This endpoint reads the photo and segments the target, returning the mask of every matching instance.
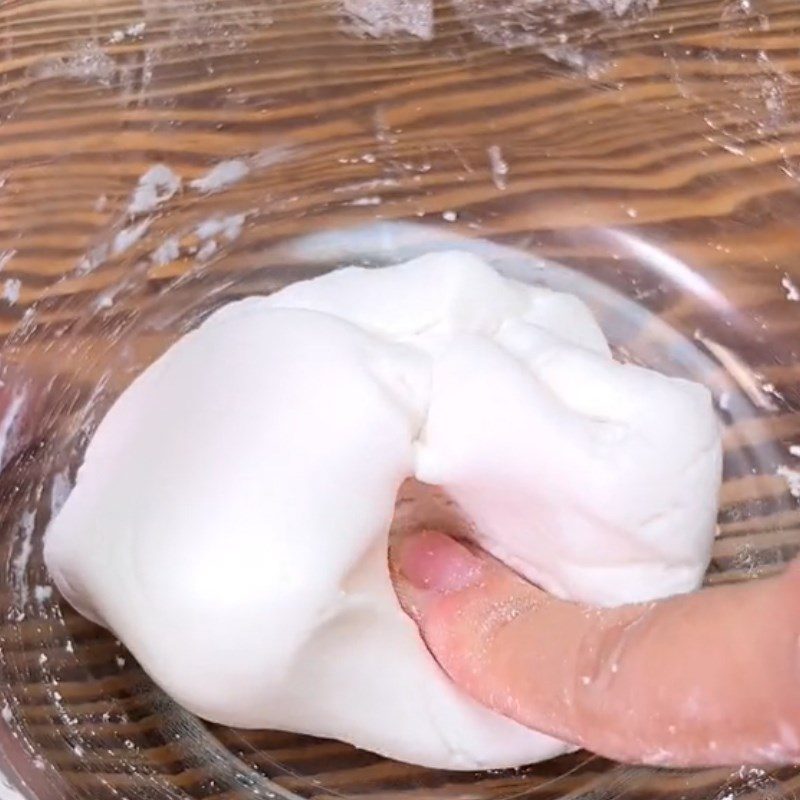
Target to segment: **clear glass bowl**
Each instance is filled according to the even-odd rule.
[[[798,770],[765,771],[754,765],[693,772],[624,767],[581,753],[524,769],[491,773],[447,773],[396,763],[342,744],[284,733],[241,731],[205,724],[177,707],[156,688],[114,637],[77,616],[52,590],[41,557],[42,531],[68,491],[86,439],[115,396],[173,340],[221,303],[350,263],[380,265],[443,246],[477,249],[509,275],[577,292],[596,309],[620,357],[705,381],[715,393],[727,449],[718,538],[708,583],[738,580],[778,570],[795,553],[800,535],[800,457],[800,271],[798,93],[800,9],[794,0],[652,0],[603,4],[605,0],[398,0],[381,5],[363,0],[86,0],[7,0],[0,4],[0,323],[3,337],[0,400],[2,567],[0,797],[63,798],[408,797],[457,799],[659,797],[731,800],[748,794],[792,794]]]

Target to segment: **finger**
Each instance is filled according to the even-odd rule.
[[[556,599],[531,585],[494,560],[438,532],[426,531],[404,539],[392,555],[398,595],[444,670],[477,700],[528,726],[621,761],[685,767],[732,764],[744,762],[789,763],[800,760],[800,570],[794,567],[781,577],[705,590],[652,603],[600,609]]]

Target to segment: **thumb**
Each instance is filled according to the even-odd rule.
[[[553,598],[480,550],[437,531],[427,530],[404,537],[392,548],[392,564],[396,590],[403,609],[417,622],[420,632],[435,658],[451,678],[478,701],[527,725],[578,743],[572,736],[570,684],[579,655],[580,641],[571,634],[569,619],[578,607]]]
[[[725,765],[747,762],[792,763],[800,760],[800,674],[799,637],[800,573],[795,569],[780,577],[715,588],[649,603],[599,609],[549,596],[482,552],[436,531],[423,531],[400,540],[393,548],[391,561],[398,598],[444,671],[474,699],[527,726],[620,761],[683,767]]]

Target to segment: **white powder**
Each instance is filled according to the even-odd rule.
[[[17,253],[17,250],[13,249],[2,251],[0,253],[0,270],[4,269]]]
[[[800,301],[800,290],[787,273],[781,280],[781,284],[786,291],[786,296],[789,301],[797,302]]]
[[[208,239],[198,250],[196,256],[197,260],[202,261],[209,260],[217,250],[218,246],[216,240],[212,239]]]
[[[129,38],[139,38],[145,33],[146,24],[143,20],[139,22],[132,24],[126,28],[113,31],[110,35],[108,41],[112,44],[118,44]]]
[[[110,308],[113,306],[114,298],[113,294],[106,293],[99,296],[93,304],[94,308],[99,311],[105,310]]]
[[[179,176],[164,164],[156,164],[149,169],[139,180],[137,187],[129,204],[127,210],[130,215],[137,215],[153,211],[171,198],[180,190],[182,182]]]
[[[60,511],[70,492],[72,487],[67,471],[59,471],[54,474],[51,482],[50,499],[50,509],[51,519]]]
[[[772,382],[763,382],[762,387],[763,391],[773,396],[780,400],[785,400],[783,395]]]
[[[276,145],[276,146],[265,148],[252,155],[249,159],[250,166],[255,169],[263,169],[272,166],[285,160],[291,152],[291,148],[283,145]]]
[[[22,390],[14,394],[7,406],[0,422],[0,465],[5,464],[11,454],[7,450],[9,443],[9,436],[23,408],[26,395],[26,391]]]
[[[375,38],[393,37],[407,35],[429,42],[434,36],[434,16],[432,0],[340,0],[341,10],[345,18],[345,29],[352,34]]]
[[[52,598],[53,592],[53,587],[48,585],[36,585],[34,588],[34,598],[39,605],[44,604]]]
[[[151,257],[151,261],[158,266],[163,266],[177,259],[180,255],[180,244],[177,237],[167,237],[159,247],[154,250]]]
[[[236,239],[240,234],[247,216],[246,214],[242,213],[221,217],[216,217],[206,220],[198,225],[195,232],[199,239],[205,240],[220,235],[230,241]]]
[[[81,276],[88,274],[98,267],[102,265],[109,255],[109,248],[107,244],[100,244],[93,248],[84,256],[80,258],[75,268],[76,275]]]
[[[790,494],[794,497],[800,499],[800,471],[783,465],[782,465],[777,468],[776,473],[786,481]]]
[[[3,282],[2,298],[12,305],[16,304],[19,299],[22,284],[20,280],[15,278],[9,278]]]
[[[112,247],[112,254],[117,255],[122,253],[134,244],[141,239],[151,225],[151,221],[148,217],[147,219],[119,231],[115,236]]]
[[[190,186],[197,191],[205,193],[215,193],[232,185],[240,180],[250,172],[250,168],[247,162],[242,159],[232,159],[218,163],[205,174],[199,178],[191,181]]]
[[[370,196],[363,196],[352,200],[345,203],[345,205],[358,206],[366,206],[379,205],[383,202],[381,196],[375,195]]]
[[[502,151],[499,145],[491,145],[487,150],[493,183],[498,189],[503,190],[507,188],[507,177],[509,170],[508,164],[503,157]]]
[[[118,72],[116,62],[106,54],[96,41],[90,40],[79,44],[66,56],[47,59],[30,67],[28,71],[29,75],[37,80],[50,79],[64,79],[90,83],[95,82],[105,86],[111,86],[115,81]]]
[[[659,0],[581,0],[598,11],[606,14],[610,13],[618,17],[622,17],[633,11],[653,10],[659,6]]]

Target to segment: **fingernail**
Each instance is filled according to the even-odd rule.
[[[483,567],[483,561],[458,541],[438,531],[428,531],[412,534],[402,543],[397,559],[397,568],[409,583],[418,589],[441,594],[446,594],[464,589],[476,583],[480,577]]]

